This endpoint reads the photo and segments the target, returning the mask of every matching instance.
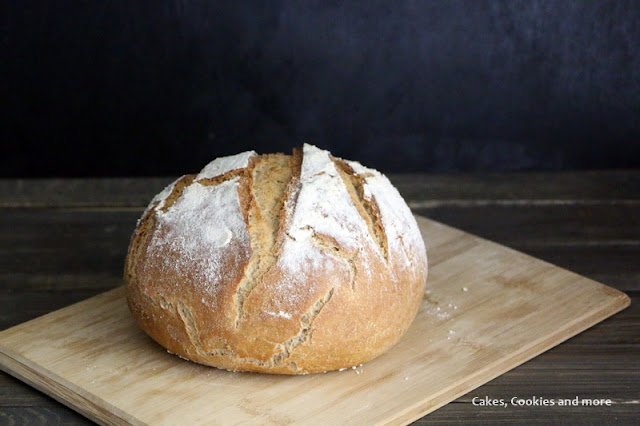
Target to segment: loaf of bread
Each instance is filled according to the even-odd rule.
[[[131,311],[142,330],[170,352],[195,362],[230,370],[285,374],[301,374],[328,371],[358,365],[374,358],[391,348],[409,328],[421,302],[427,275],[427,261],[424,243],[414,217],[398,192],[384,175],[359,163],[335,158],[328,152],[307,144],[289,154],[258,155],[252,151],[213,160],[198,174],[185,175],[171,184],[153,199],[139,221],[130,243],[125,268],[127,299]]]

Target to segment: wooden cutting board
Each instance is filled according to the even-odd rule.
[[[419,224],[427,243],[430,265],[428,288],[418,315],[408,333],[390,352],[364,365],[344,371],[304,376],[276,376],[228,372],[191,363],[169,354],[140,331],[130,316],[125,301],[122,287],[0,332],[0,367],[99,423],[114,424],[406,424],[432,411],[569,338],[628,306],[630,299],[621,292],[545,262],[436,222],[418,217]]]

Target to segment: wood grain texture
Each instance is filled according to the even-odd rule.
[[[522,204],[530,201],[592,204],[596,202],[618,202],[627,203],[640,201],[640,170],[609,170],[608,171],[491,173],[473,174],[390,174],[389,178],[413,208],[449,205],[462,205],[471,206],[490,203],[496,204],[501,203]],[[46,179],[0,179],[0,207],[28,207],[32,208],[53,207],[145,207],[153,196],[177,177],[158,177],[154,178]]]
[[[0,333],[0,365],[7,371],[98,422],[116,424],[162,424],[216,422],[223,424],[250,422],[277,424],[367,424],[378,423],[403,424],[413,421],[543,352],[627,306],[629,299],[623,293],[526,255],[424,218],[418,218],[431,255],[430,287],[417,318],[406,337],[390,352],[354,370],[316,375],[288,377],[232,373],[197,365],[168,354],[144,335],[135,325],[124,302],[122,287],[12,328]]]

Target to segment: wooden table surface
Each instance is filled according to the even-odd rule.
[[[420,420],[416,424],[438,423],[483,424],[508,423],[593,424],[629,424],[638,422],[640,413],[640,171],[592,171],[588,172],[543,172],[447,175],[393,175],[389,176],[415,212],[546,260],[626,292],[633,299],[629,308],[551,350],[475,390]],[[138,178],[134,179],[0,180],[0,329],[4,329],[121,285],[123,262],[130,236],[137,219],[152,196],[173,178]],[[86,424],[90,422],[70,409],[8,375],[0,371],[0,424]],[[474,405],[474,398],[534,398],[604,398],[614,401],[610,407],[485,407]]]

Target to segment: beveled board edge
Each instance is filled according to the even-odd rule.
[[[0,346],[0,370],[24,382],[93,421],[102,425],[144,425],[146,424],[105,401],[72,384],[48,370],[35,364],[13,352]]]

